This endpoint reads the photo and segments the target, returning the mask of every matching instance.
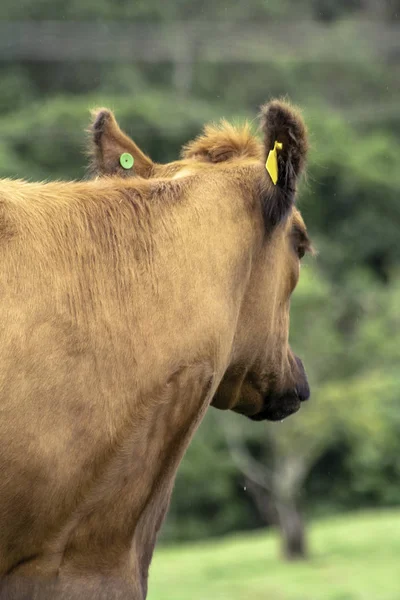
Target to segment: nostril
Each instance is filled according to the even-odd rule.
[[[305,385],[300,387],[296,387],[296,392],[301,402],[306,401],[309,399],[310,395],[310,390],[308,384]]]
[[[295,387],[295,392],[301,402],[308,400],[310,396],[310,389],[308,383],[307,378],[303,364],[299,357],[295,356],[296,364],[297,362],[298,371],[296,379],[297,379],[297,384]]]
[[[304,384],[306,385],[301,385],[295,386],[294,391],[295,395],[298,397],[301,402],[306,401],[309,399],[310,395],[310,390],[308,384]]]

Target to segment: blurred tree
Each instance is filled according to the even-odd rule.
[[[397,242],[397,224],[400,219],[400,206],[398,200],[398,191],[400,183],[400,175],[396,166],[400,149],[399,140],[389,132],[359,132],[342,118],[326,113],[318,118],[316,114],[310,116],[309,122],[314,140],[314,150],[311,154],[310,187],[304,190],[302,198],[309,227],[322,235],[320,246],[322,266],[329,270],[332,276],[338,281],[348,276],[348,272],[363,265],[367,266],[382,280],[387,280],[391,270],[400,260],[399,249]]]

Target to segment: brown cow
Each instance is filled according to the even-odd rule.
[[[157,166],[121,133],[110,112],[100,111],[95,121],[95,172],[116,175],[115,155],[128,151],[134,155],[137,178],[112,176],[81,183],[30,183],[6,180],[0,181],[1,309],[0,384],[0,600],[145,599],[147,591],[147,574],[157,534],[167,509],[178,464],[209,404],[257,419],[282,419],[297,410],[310,395],[304,369],[289,347],[289,300],[299,276],[299,260],[310,245],[302,218],[293,206],[297,180],[304,166],[307,144],[305,128],[297,110],[275,101],[262,109],[263,144],[251,135],[249,127],[237,130],[227,124],[206,128],[204,134],[185,148],[182,161]],[[265,158],[276,140],[284,144],[278,155],[278,179],[275,186],[265,168]]]

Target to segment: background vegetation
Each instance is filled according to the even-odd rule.
[[[259,570],[251,598],[265,598],[268,590],[275,598],[290,599],[330,597],[340,600],[400,597],[400,591],[384,594],[354,578],[355,595],[340,592],[348,562],[372,552],[365,564],[365,577],[373,577],[376,555],[375,534],[392,536],[385,555],[397,552],[398,515],[394,512],[363,519],[350,516],[336,522],[332,515],[365,508],[379,510],[400,505],[400,413],[399,409],[400,359],[400,198],[400,47],[400,0],[171,0],[165,3],[158,0],[2,0],[0,8],[0,175],[33,179],[78,178],[85,176],[84,133],[91,106],[104,105],[113,108],[121,124],[156,161],[176,159],[181,145],[197,134],[205,122],[219,117],[253,119],[260,105],[272,96],[285,95],[304,109],[312,141],[308,179],[302,186],[300,205],[319,255],[305,261],[301,282],[292,302],[292,344],[306,362],[314,397],[298,416],[277,424],[248,424],[244,419],[210,410],[181,466],[170,512],[161,537],[165,543],[196,540],[278,524],[284,557],[295,558],[320,555],[337,595],[324,596],[324,578],[314,579],[307,567],[292,567],[302,583],[301,591],[292,591],[286,568],[275,563],[279,551],[270,535],[254,534],[228,547],[227,586],[220,588],[221,598],[248,598],[244,591],[230,595],[243,555],[250,553],[242,574],[247,587],[253,564]],[[181,578],[185,553],[163,552],[153,593],[158,598],[188,598],[186,585],[206,585],[199,577]],[[189,563],[217,570],[221,547],[214,544],[190,551]],[[330,517],[308,541],[306,524],[320,516]],[[215,592],[189,596],[193,599],[218,597]],[[368,541],[361,533],[372,523]],[[161,592],[168,581],[172,590]],[[382,570],[381,581],[390,582]]]
[[[306,562],[286,563],[279,560],[276,554],[277,537],[275,533],[256,532],[232,535],[221,540],[187,544],[172,548],[161,548],[156,554],[151,569],[149,600],[265,600],[373,600],[397,600],[400,596],[400,583],[398,575],[398,557],[400,550],[400,512],[392,510],[384,513],[367,513],[327,518],[312,525],[310,535],[315,555]]]

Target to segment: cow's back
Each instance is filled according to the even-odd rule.
[[[56,573],[62,559],[66,571],[69,556],[89,573],[94,559],[100,572],[116,569],[137,584],[141,576],[136,567],[137,553],[128,556],[138,518],[143,514],[147,537],[153,540],[170,493],[172,477],[196,422],[225,368],[237,316],[237,303],[249,264],[244,248],[247,228],[232,200],[228,182],[222,174],[212,194],[202,193],[210,179],[207,175],[197,185],[198,189],[186,191],[184,202],[177,201],[183,184],[173,181],[169,195],[163,193],[165,183],[142,185],[110,181],[85,184],[28,184],[0,181],[0,438],[3,446],[0,455],[0,522],[7,525],[0,530],[0,574],[15,568],[22,573],[34,569]],[[163,500],[150,508],[159,516],[147,515],[144,509],[156,477],[162,477],[168,473],[164,488],[158,485]],[[143,421],[143,412],[157,399],[158,409]],[[240,236],[241,248],[229,241]],[[223,237],[219,222],[226,218]],[[161,460],[173,461],[160,470]],[[233,219],[227,219],[228,211],[236,211]],[[178,448],[166,453],[164,447]],[[138,554],[144,545],[138,541]]]
[[[9,182],[8,195],[3,191],[2,204],[3,214],[0,262],[0,436],[2,444],[0,456],[0,573],[7,571],[10,567],[43,551],[68,523],[112,451],[119,422],[123,419],[121,390],[134,387],[134,369],[126,369],[127,362],[132,362],[132,349],[123,327],[118,330],[125,313],[113,277],[118,256],[107,250],[106,245],[116,243],[110,232],[115,225],[105,223],[101,243],[96,238],[99,234],[90,222],[84,203],[94,201],[74,196],[61,187],[59,196],[50,188]],[[121,373],[130,373],[131,381],[121,381]],[[117,407],[113,401],[117,394],[121,402]],[[113,344],[118,335],[119,345]]]

